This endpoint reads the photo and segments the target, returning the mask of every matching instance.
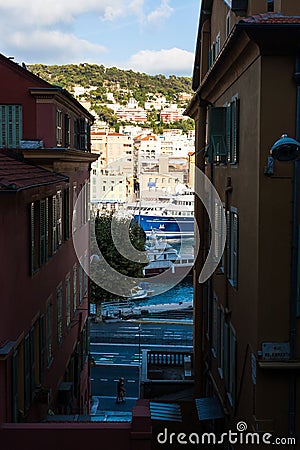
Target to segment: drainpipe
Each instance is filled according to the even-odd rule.
[[[203,292],[204,294],[203,284],[198,281],[200,273],[205,261],[206,255],[205,230],[205,209],[201,200],[195,194],[195,218],[197,222],[199,232],[199,236],[195,235],[195,245],[200,247],[195,259],[194,270],[194,313],[194,331],[193,342],[195,363],[194,366],[195,388],[195,398],[203,397],[205,393],[205,385],[204,378],[205,366],[204,362],[205,348],[205,339],[203,307]],[[196,139],[196,149],[204,149],[206,141],[206,129],[205,127],[207,116],[206,106],[201,104],[201,98],[199,98],[198,114],[196,119],[196,126],[198,131]],[[195,164],[198,169],[205,173],[205,160],[203,151],[195,151]],[[195,191],[201,188],[199,179],[195,176]]]
[[[296,336],[297,314],[297,286],[298,252],[298,230],[299,200],[299,160],[294,160],[294,175],[293,198],[293,219],[292,242],[292,263],[291,286],[290,320],[290,358],[295,360],[296,354]],[[296,407],[296,377],[294,369],[290,374],[289,391],[289,431],[290,437],[295,437]],[[300,137],[300,48],[298,48],[296,57],[294,78],[297,88],[296,122],[296,140],[299,141]]]

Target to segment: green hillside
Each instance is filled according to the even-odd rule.
[[[129,97],[133,96],[142,106],[143,102],[147,100],[149,93],[165,95],[167,101],[178,102],[178,93],[183,92],[192,93],[191,84],[191,78],[174,76],[167,77],[160,75],[151,76],[144,73],[140,73],[129,70],[122,70],[115,67],[106,68],[102,65],[90,64],[89,63],[76,65],[43,65],[39,64],[33,65],[29,65],[28,69],[50,83],[58,85],[71,91],[75,85],[80,85],[86,88],[90,86],[97,86],[96,90],[91,91],[90,95],[86,95],[87,99],[94,101],[107,103],[105,92],[113,92],[117,101],[121,103],[126,103]]]

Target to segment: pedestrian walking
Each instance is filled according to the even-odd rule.
[[[117,383],[117,393],[116,402],[117,404],[126,402],[125,401],[125,395],[126,391],[125,386],[125,382],[123,377],[120,377]]]

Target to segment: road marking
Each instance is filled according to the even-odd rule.
[[[100,407],[97,408],[100,409],[101,409],[101,399],[114,399],[117,397],[115,396],[102,396],[96,395],[98,396],[93,396],[93,398],[96,397],[94,398],[99,398],[100,400]],[[136,400],[139,398],[137,397],[127,397],[126,395],[125,400]]]
[[[135,383],[137,381],[135,380],[127,380],[128,383]]]
[[[90,381],[94,381],[94,378],[90,378]]]
[[[91,343],[91,345],[111,346],[118,347],[116,346],[129,347],[137,347],[137,344],[119,343]],[[164,345],[158,344],[151,344],[147,343],[149,344],[141,344],[141,347],[146,347],[146,348],[151,345],[152,348],[161,348],[162,350],[164,349]],[[168,348],[181,348],[179,347],[186,348],[193,348],[193,346],[191,345],[169,345],[168,343]],[[91,351],[92,354],[95,352]]]
[[[100,378],[100,381],[103,382],[107,382],[108,380],[109,379]]]

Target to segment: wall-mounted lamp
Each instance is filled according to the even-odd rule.
[[[287,134],[283,134],[280,139],[275,142],[270,151],[273,158],[279,161],[294,161],[300,158],[300,143],[294,139],[287,136]]]

